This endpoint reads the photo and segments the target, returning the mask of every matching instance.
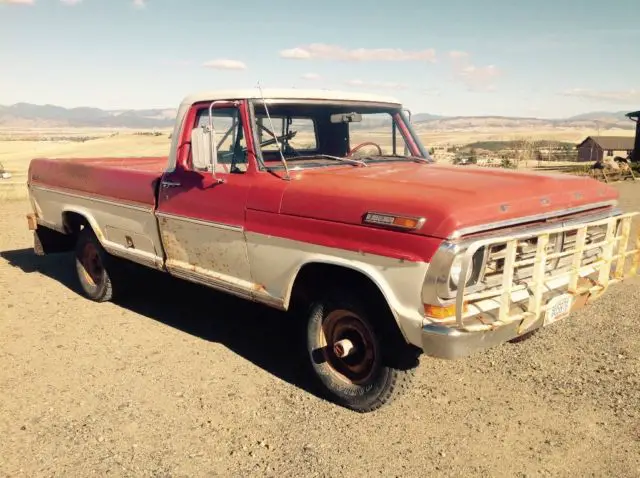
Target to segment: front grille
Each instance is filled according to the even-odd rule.
[[[479,279],[479,289],[494,287],[501,283],[504,270],[506,251],[506,243],[489,245],[483,270]],[[538,237],[532,237],[518,241],[516,249],[516,266],[514,270],[514,283],[521,283],[531,278],[533,274],[533,263],[537,253]],[[572,251],[575,247],[577,234],[575,230],[550,235],[546,250],[547,255]],[[547,259],[545,269],[547,273],[563,271],[571,267],[573,259],[571,255]],[[607,225],[596,225],[588,228],[586,233],[585,246],[592,244],[600,243],[605,240]],[[581,265],[587,265],[596,261],[602,253],[602,247],[592,247],[584,251]]]

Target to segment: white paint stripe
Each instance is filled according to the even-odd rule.
[[[141,205],[138,203],[133,203],[125,200],[117,201],[108,200],[97,196],[72,193],[62,189],[47,187],[36,185],[30,185],[31,189],[49,192],[70,197],[94,201],[104,204],[132,209],[144,212],[152,212],[154,207]]]
[[[228,230],[236,232],[243,232],[244,228],[240,226],[233,225],[200,219],[187,216],[170,214],[171,213],[156,212],[156,217],[186,222],[202,226],[214,227]]]

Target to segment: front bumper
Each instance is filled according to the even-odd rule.
[[[464,357],[472,354],[498,345],[508,341],[518,336],[518,324],[514,322],[492,330],[480,331],[465,331],[449,327],[430,324],[423,327],[422,332],[422,347],[425,354],[433,357],[447,359],[455,359]]]
[[[508,341],[544,325],[546,312],[552,298],[562,295],[572,296],[571,313],[603,295],[610,285],[636,275],[640,265],[640,235],[633,250],[627,250],[631,233],[631,220],[638,213],[631,213],[590,223],[547,231],[539,235],[542,239],[535,261],[536,269],[532,279],[526,283],[514,284],[513,269],[519,264],[514,257],[519,238],[511,237],[498,239],[507,243],[508,256],[501,286],[492,290],[476,293],[465,294],[463,286],[456,300],[456,317],[446,322],[440,322],[426,319],[422,329],[422,350],[427,355],[440,358],[453,359],[463,357]],[[575,229],[579,238],[574,249],[563,254],[573,257],[573,266],[568,270],[546,273],[544,265],[553,254],[546,254],[544,246],[552,232]],[[588,245],[584,243],[586,228],[599,224],[607,224],[607,236],[600,244]],[[583,251],[596,246],[602,247],[603,253],[596,262],[588,265],[580,265]],[[492,242],[484,241],[474,245],[466,259],[481,245]],[[622,226],[618,235],[616,229],[619,220]],[[626,260],[631,258],[630,271]]]

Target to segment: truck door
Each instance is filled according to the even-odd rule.
[[[218,145],[218,159],[215,172],[220,182],[215,181],[211,172],[199,170],[193,166],[189,141],[191,130],[209,122],[208,105],[193,107],[195,111],[186,116],[182,138],[183,160],[179,154],[175,171],[165,173],[161,179],[158,196],[157,218],[166,256],[166,267],[171,274],[245,297],[251,297],[252,285],[244,232],[245,220],[245,210],[251,177],[247,172],[248,165],[245,138],[249,137],[246,118],[246,109],[243,102],[231,102],[216,105],[213,110],[213,121]]]

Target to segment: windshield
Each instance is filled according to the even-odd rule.
[[[267,103],[267,112],[261,100],[252,104],[255,140],[260,146],[259,159],[264,167],[271,169],[283,168],[282,155],[290,169],[297,169],[333,165],[337,162],[355,165],[364,165],[386,161],[431,161],[430,157],[414,132],[404,112],[397,106],[355,102],[300,101],[296,102],[274,101]]]

